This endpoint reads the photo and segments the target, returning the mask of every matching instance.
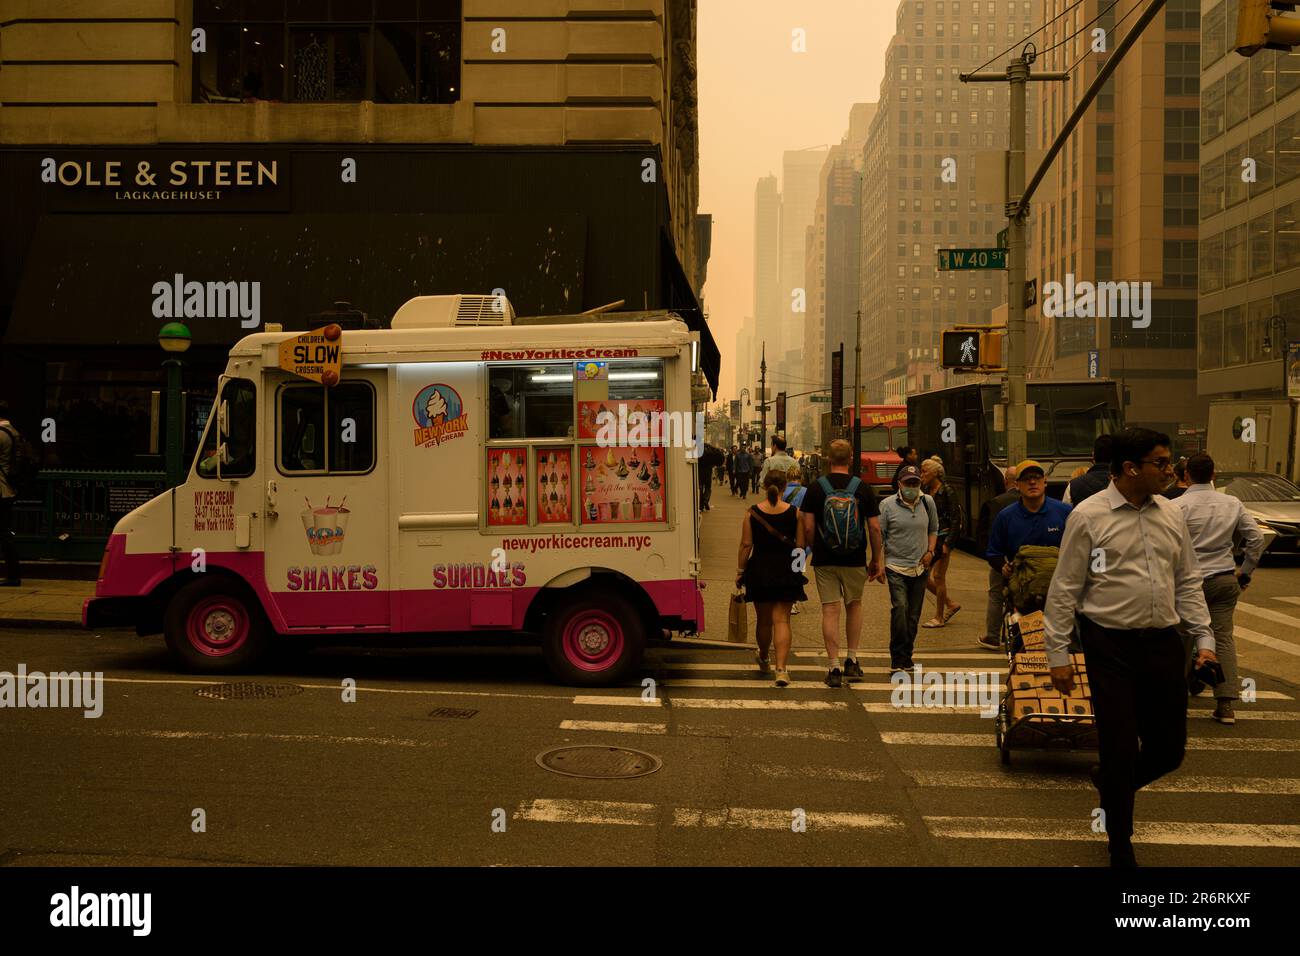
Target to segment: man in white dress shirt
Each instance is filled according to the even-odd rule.
[[[1229,494],[1216,492],[1213,482],[1215,465],[1208,454],[1196,454],[1186,462],[1186,475],[1191,482],[1175,503],[1183,510],[1203,577],[1202,587],[1208,606],[1215,638],[1215,650],[1223,669],[1224,681],[1213,688],[1216,699],[1215,720],[1226,725],[1236,724],[1232,702],[1238,698],[1237,657],[1233,632],[1233,617],[1240,593],[1247,587],[1263,553],[1264,539],[1256,520],[1247,512],[1241,500]],[[1240,544],[1245,555],[1238,571],[1233,556],[1234,544]],[[1193,676],[1190,680],[1190,692],[1198,694],[1205,685]],[[1190,645],[1186,654],[1190,660]]]
[[[1177,768],[1183,760],[1186,741],[1187,673],[1183,641],[1176,626],[1181,621],[1198,648],[1198,661],[1215,661],[1215,640],[1201,583],[1202,577],[1182,508],[1159,494],[1168,485],[1172,467],[1168,436],[1145,428],[1128,428],[1113,436],[1112,484],[1075,507],[1067,523],[1056,570],[1044,607],[1047,657],[1054,685],[1060,692],[1071,692],[1074,684],[1068,649],[1078,616],[1099,735],[1100,764],[1091,770],[1105,816],[1112,867],[1136,867],[1132,841],[1135,791]]]

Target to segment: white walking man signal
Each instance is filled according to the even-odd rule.
[[[960,359],[963,364],[974,364],[976,356],[976,345],[974,336],[972,335],[962,342]]]

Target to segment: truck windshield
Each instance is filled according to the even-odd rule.
[[[1091,457],[1095,440],[1100,434],[1116,432],[1123,427],[1117,410],[1096,385],[1030,386],[1028,400],[1036,405],[1036,428],[1028,434],[1028,454],[1030,458]],[[997,400],[996,391],[988,390],[983,393],[985,426],[988,434],[990,457],[1001,457],[1006,455],[1006,433],[994,431],[994,405]]]
[[[225,456],[221,461],[221,478],[247,477],[253,473],[255,466],[256,436],[256,391],[253,382],[241,379],[232,379],[227,381],[217,398],[216,409],[224,400],[228,407],[229,434],[226,438]],[[198,476],[206,478],[216,478],[218,457],[221,439],[219,435],[219,414],[215,412],[208,417],[207,429],[197,467]]]
[[[864,452],[886,452],[891,450],[889,429],[882,425],[872,427],[861,430],[860,437],[860,450]]]

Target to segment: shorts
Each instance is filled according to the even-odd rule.
[[[859,567],[830,565],[826,566],[815,565],[813,569],[821,603],[826,604],[836,603],[842,600],[846,605],[861,600],[867,581],[867,570],[865,566]]]

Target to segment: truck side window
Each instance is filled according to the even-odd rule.
[[[375,394],[368,384],[358,382],[337,384],[332,390],[313,385],[284,387],[280,390],[278,416],[279,469],[284,473],[309,472],[322,474],[363,473],[373,468],[375,451]]]
[[[571,363],[550,363],[515,366],[488,366],[490,439],[510,439],[573,438],[573,372]]]
[[[221,478],[248,477],[254,472],[256,463],[256,427],[257,413],[256,390],[252,382],[240,379],[228,380],[216,401],[217,410],[223,400],[228,404],[229,434],[226,439],[226,458],[221,463]],[[217,478],[217,459],[219,443],[219,416],[215,411],[210,415],[203,445],[196,470],[200,477]]]

